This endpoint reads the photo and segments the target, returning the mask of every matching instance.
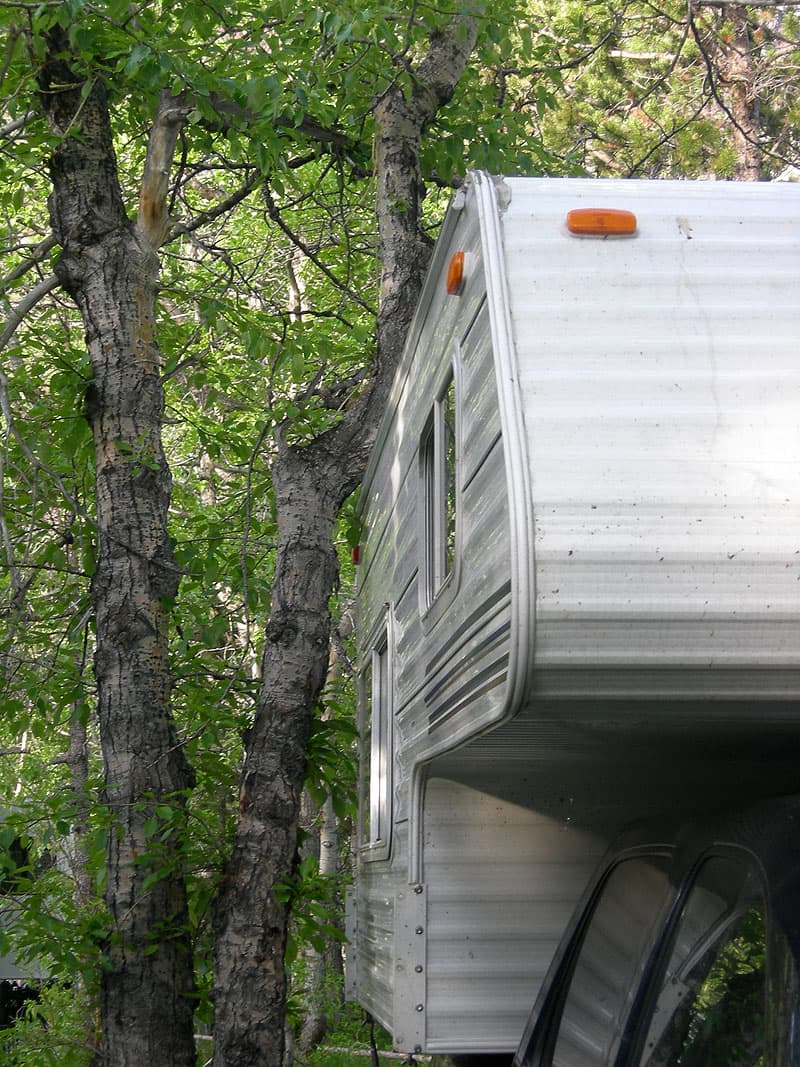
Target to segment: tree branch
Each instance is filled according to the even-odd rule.
[[[162,90],[150,134],[139,200],[137,227],[141,234],[153,248],[159,248],[167,237],[170,229],[167,207],[171,167],[180,130],[190,110],[185,93],[175,96],[167,90]]]
[[[35,469],[42,470],[53,479],[64,499],[73,511],[90,522],[93,521],[66,487],[60,475],[36,457],[30,449],[17,428],[11,407],[8,388],[8,379],[4,372],[0,369],[0,411],[6,424],[7,432],[13,435],[26,458]],[[12,311],[0,336],[0,353],[5,349],[28,312],[48,293],[59,286],[59,280],[52,274],[34,287]]]
[[[788,165],[793,164],[793,160],[773,150],[767,149],[762,142],[752,136],[742,125],[722,98],[719,91],[715,77],[715,67],[694,17],[692,8],[696,5],[697,0],[690,0],[689,7],[689,26],[705,65],[709,90],[715,102],[745,143],[755,148],[764,155]],[[744,6],[737,0],[731,0],[726,6]],[[800,0],[789,0],[793,6],[800,6]],[[714,6],[708,3],[704,0],[704,6]],[[774,6],[769,4],[761,6]]]
[[[32,111],[27,113],[10,122],[4,126],[0,128],[0,138],[7,139],[12,134],[25,127],[25,126],[32,116]]]
[[[31,269],[40,263],[57,244],[56,236],[51,233],[34,248],[32,255],[15,267],[0,283],[0,294],[4,293],[7,288]]]
[[[282,219],[267,186],[265,186],[264,195],[270,217],[295,246],[335,285],[338,290],[346,295],[373,316],[377,316],[378,312],[358,294],[348,287],[328,268],[305,242]]]
[[[378,362],[374,387],[378,393],[368,402],[381,411],[402,351],[431,254],[431,243],[421,224],[421,208],[425,188],[419,165],[419,147],[423,134],[440,108],[449,101],[465,69],[477,37],[477,22],[473,16],[455,15],[447,28],[431,35],[428,52],[412,74],[414,87],[409,101],[400,85],[394,85],[378,100],[374,108],[376,127],[376,170],[378,177],[376,195],[381,267]]]
[[[188,222],[174,224],[166,235],[165,242],[169,242],[182,235],[190,233],[197,229],[214,221],[231,210],[244,200],[250,193],[256,189],[262,179],[260,173],[254,171],[239,189],[207,211],[200,213]]]
[[[447,28],[431,33],[428,51],[415,70],[410,71],[414,87],[409,101],[401,85],[392,84],[376,102],[373,109],[376,125],[375,170],[377,175],[376,203],[380,248],[381,276],[378,318],[378,354],[369,384],[343,411],[342,418],[305,448],[308,454],[338,455],[341,465],[341,501],[353,491],[361,479],[411,323],[430,258],[432,243],[423,228],[421,210],[425,189],[419,163],[419,150],[423,134],[441,108],[450,100],[465,69],[477,39],[477,22],[473,16],[455,15]]]
[[[662,130],[662,135],[656,143],[635,163],[629,168],[626,176],[632,179],[644,165],[663,145],[668,143],[675,135],[693,123],[708,105],[708,99],[704,99],[698,108],[693,112],[689,118],[669,130]]]
[[[703,7],[722,8],[755,6],[759,8],[782,7],[800,7],[800,0],[759,0],[754,4],[749,0],[690,0],[690,7]]]
[[[53,274],[45,278],[26,295],[12,310],[0,335],[0,353],[6,348],[29,311],[46,295],[54,289],[58,287],[60,283],[57,277]],[[14,271],[9,277],[13,277]]]

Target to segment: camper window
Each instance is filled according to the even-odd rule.
[[[429,604],[435,598],[454,568],[456,539],[456,396],[454,375],[451,371],[435,402],[421,442],[422,473],[425,497],[425,559],[426,581]]]
[[[375,854],[375,859],[388,853],[389,841],[391,780],[390,769],[391,731],[389,657],[388,634],[384,631],[379,641],[374,645],[361,678],[362,710],[361,737],[362,741],[361,776],[361,843]]]

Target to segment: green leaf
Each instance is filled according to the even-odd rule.
[[[152,59],[152,52],[150,48],[147,44],[140,43],[135,45],[131,51],[129,56],[123,67],[123,72],[126,76],[131,77],[135,75],[141,68],[146,61]]]

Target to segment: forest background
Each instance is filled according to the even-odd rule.
[[[351,863],[357,772],[352,623],[358,487],[446,202],[471,167],[499,173],[774,180],[798,175],[800,15],[794,2],[756,6],[721,0],[545,0],[346,1],[327,9],[304,0],[157,3],[2,0],[0,191],[3,248],[0,395],[0,861],[2,872],[0,947],[49,977],[41,998],[0,1042],[8,1066],[278,1064],[309,1056],[340,1009],[340,900]]]

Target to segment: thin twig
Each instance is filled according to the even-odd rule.
[[[335,285],[338,290],[346,295],[373,316],[377,316],[377,310],[341,281],[320,259],[304,241],[283,221],[267,186],[265,184],[264,194],[268,209],[269,216],[297,248]]]
[[[261,180],[261,175],[254,171],[241,187],[214,207],[205,212],[200,213],[188,222],[175,224],[168,233],[164,243],[169,242],[182,235],[186,235],[226,214],[244,200],[258,185]]]
[[[688,119],[669,130],[662,130],[662,135],[656,143],[650,148],[646,154],[642,157],[628,169],[627,176],[629,178],[633,177],[647,161],[650,158],[664,145],[670,142],[673,137],[694,122],[702,112],[708,105],[709,100],[703,100],[700,105],[696,110]]]
[[[12,134],[23,128],[32,116],[32,112],[28,112],[0,128],[0,138],[7,138]]]
[[[46,295],[61,284],[55,275],[50,275],[33,288],[12,310],[0,335],[0,353],[5,349],[29,311]]]
[[[34,468],[43,471],[53,479],[64,499],[75,513],[94,525],[93,520],[68,490],[58,472],[54,470],[35,456],[16,427],[9,396],[9,382],[4,372],[0,369],[0,412],[5,420],[7,432],[13,435],[26,458]],[[13,309],[0,336],[0,353],[6,348],[27,313],[46,295],[60,284],[55,275],[51,275],[34,287]]]
[[[247,465],[245,495],[245,517],[244,532],[241,543],[240,564],[243,586],[243,603],[245,619],[245,650],[249,649],[251,640],[251,631],[252,625],[249,604],[249,580],[247,560],[247,551],[250,538],[252,515],[252,482],[254,467],[257,459],[261,452],[261,447],[272,427],[272,423],[268,420],[262,428],[252,449]]]
[[[792,159],[766,147],[764,143],[753,137],[744,129],[720,95],[715,79],[715,70],[713,61],[707,50],[700,31],[694,17],[692,7],[698,0],[689,0],[689,25],[706,67],[708,85],[715,102],[733,126],[747,143],[756,148],[765,155],[782,163],[792,165]],[[800,0],[790,0],[791,6],[800,6]],[[727,6],[744,6],[732,0]],[[762,6],[775,6],[767,4]]]
[[[750,0],[692,0],[694,6],[720,8],[755,6],[760,8],[781,7],[796,7],[800,6],[800,0],[757,0],[757,4],[752,4]]]
[[[42,262],[52,249],[57,245],[56,235],[50,234],[37,245],[30,256],[14,268],[0,283],[0,293],[4,292],[13,283],[35,266]]]

